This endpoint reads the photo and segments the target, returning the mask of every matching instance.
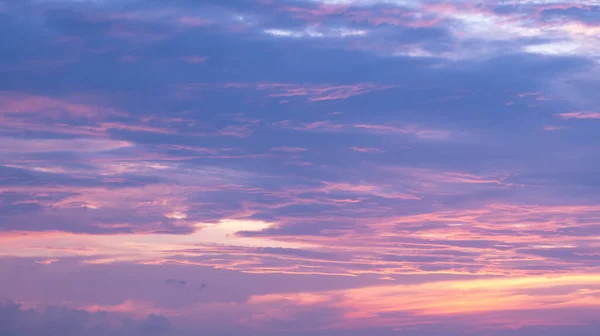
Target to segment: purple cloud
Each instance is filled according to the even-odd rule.
[[[209,335],[454,335],[595,335],[600,297],[598,239],[600,228],[598,100],[598,5],[591,2],[509,3],[303,0],[219,1],[6,1],[0,0],[0,191],[0,301],[0,334],[21,336],[64,335],[172,336]]]

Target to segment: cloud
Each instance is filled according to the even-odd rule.
[[[519,318],[513,315],[514,323],[533,326],[537,325],[560,324],[560,311],[594,306],[597,299],[596,290],[583,290],[593,284],[598,276],[594,274],[582,274],[554,278],[528,277],[512,279],[498,278],[469,281],[452,281],[413,285],[369,287],[339,291],[315,293],[305,292],[254,296],[248,302],[252,304],[265,304],[284,305],[291,310],[270,311],[281,319],[293,317],[295,313],[309,307],[336,309],[346,318],[344,325],[329,326],[333,329],[351,329],[359,325],[363,327],[385,327],[414,328],[431,316],[451,316],[465,324],[479,324],[473,320],[469,321],[470,317],[483,312],[519,311],[523,312],[538,311],[532,315],[525,313]],[[554,321],[535,321],[533,315],[550,313],[558,319]],[[589,316],[583,316],[579,323],[590,323]],[[556,291],[564,285],[572,287],[563,291]],[[431,293],[423,297],[422,292]],[[339,322],[336,318],[332,323]]]
[[[363,129],[376,133],[383,133],[414,134],[417,138],[437,140],[438,139],[446,139],[452,136],[450,131],[439,130],[423,129],[419,127],[411,126],[403,127],[399,127],[384,125],[361,124],[352,125],[354,128]]]
[[[384,85],[373,83],[363,83],[336,85],[334,84],[305,84],[283,83],[262,83],[240,82],[232,82],[218,85],[214,85],[203,83],[199,83],[181,88],[187,91],[199,91],[211,89],[225,89],[242,91],[243,90],[255,90],[261,92],[265,92],[267,98],[283,98],[304,97],[310,102],[315,102],[344,99],[369,93],[393,88],[393,85]]]
[[[60,259],[45,259],[47,260],[37,261],[36,262],[36,263],[44,265],[50,265],[56,262],[60,261]]]
[[[545,125],[544,127],[543,125],[543,130],[548,131],[556,131],[564,128],[560,126],[549,125]]]
[[[275,147],[270,149],[272,150],[270,151],[281,152],[287,152],[291,153],[304,152],[308,150],[306,148],[296,147]]]
[[[301,31],[294,31],[283,29],[265,29],[264,32],[266,34],[278,37],[305,38],[303,37],[314,38],[337,37],[365,36],[369,34],[366,30],[356,30],[345,28],[338,28],[326,31],[318,30],[311,27]]]
[[[292,130],[315,132],[361,132],[373,134],[388,135],[409,135],[422,140],[447,140],[456,135],[463,135],[449,130],[443,130],[431,129],[416,125],[396,126],[390,125],[368,124],[345,124],[335,123],[329,120],[323,121],[318,121],[301,124],[293,124],[288,120],[275,123],[272,126],[294,129]]]
[[[558,114],[559,117],[565,119],[600,119],[600,113],[592,112],[569,112],[565,113],[562,113]]]
[[[599,176],[597,116],[597,6],[591,3],[490,3],[377,0],[353,1],[107,1],[0,1],[0,64],[0,196],[0,274],[0,295],[24,304],[10,315],[33,314],[35,322],[18,324],[17,328],[40,327],[53,332],[53,313],[29,312],[28,307],[60,306],[81,318],[55,322],[59,335],[139,335],[167,328],[160,316],[140,322],[150,314],[163,314],[174,325],[164,336],[208,334],[290,335],[425,335],[443,332],[452,335],[590,334],[597,319]],[[130,316],[137,321],[118,322]]]
[[[349,149],[356,152],[367,153],[382,153],[383,151],[382,149],[376,148],[361,147],[351,146],[353,147],[349,147]]]
[[[104,108],[66,99],[55,98],[46,96],[41,96],[18,92],[2,91],[0,94],[0,115],[15,114],[37,114],[39,118],[42,112],[42,116],[47,116],[51,118],[58,118],[62,116],[66,116],[78,118],[83,118],[96,116],[101,114],[105,116],[122,114],[120,112],[110,108]]]
[[[6,153],[40,153],[63,152],[78,152],[82,153],[91,152],[101,152],[115,150],[133,146],[132,143],[124,141],[117,141],[106,139],[85,139],[85,138],[65,140],[51,139],[30,139],[6,138],[0,138],[0,151]]]
[[[128,321],[118,322],[114,321],[114,317],[102,312],[90,312],[82,310],[51,306],[41,311],[23,308],[18,304],[10,302],[3,302],[0,306],[0,333],[4,335],[25,336],[38,336],[47,335],[49,331],[63,335],[100,336],[108,334],[122,336],[155,336],[166,335],[170,328],[169,322],[164,316],[156,315],[150,315],[142,321]]]

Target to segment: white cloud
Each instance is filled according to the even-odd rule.
[[[85,138],[73,139],[23,139],[7,137],[2,137],[0,140],[0,152],[7,153],[34,153],[63,152],[100,152],[114,150],[133,146],[131,142],[106,139],[89,139]]]
[[[263,30],[264,33],[270,35],[280,37],[303,38],[314,38],[337,37],[364,36],[368,34],[368,30],[361,30],[351,29],[343,27],[338,28],[317,30],[315,27],[307,27],[301,30],[273,29],[267,29]]]

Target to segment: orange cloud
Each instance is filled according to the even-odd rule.
[[[536,311],[541,317],[547,311],[600,306],[600,297],[596,294],[600,287],[600,274],[571,274],[558,277],[531,276],[527,277],[482,279],[478,280],[462,280],[368,287],[320,292],[307,292],[279,294],[255,295],[249,300],[249,304],[277,306],[286,308],[269,312],[279,318],[284,318],[308,305],[334,308],[340,311],[345,318],[344,323],[328,326],[335,328],[352,328],[358,326],[397,326],[423,323],[429,317],[452,316],[459,319],[463,316],[470,316],[474,314],[517,311]],[[481,319],[463,320],[468,324],[486,323]],[[541,319],[541,323],[550,324],[557,323],[546,319]],[[555,319],[562,320],[558,313]]]

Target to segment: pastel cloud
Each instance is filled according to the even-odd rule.
[[[47,307],[42,311],[27,309],[16,303],[10,302],[3,302],[0,306],[0,319],[4,322],[0,327],[0,332],[7,335],[24,336],[40,336],[46,334],[48,330],[63,334],[74,334],[90,336],[105,333],[128,336],[143,335],[151,335],[156,336],[165,335],[171,328],[167,318],[159,315],[150,315],[140,321],[115,323],[118,316],[108,316],[102,312],[90,312],[78,309],[69,309],[55,306]]]
[[[383,135],[405,135],[412,136],[418,139],[427,140],[450,140],[457,135],[463,135],[451,130],[437,129],[429,128],[417,125],[390,125],[368,124],[345,124],[335,123],[329,120],[323,121],[318,121],[296,125],[287,120],[275,123],[274,126],[288,128],[299,131],[318,132],[331,132],[335,133],[342,132],[360,132]]]
[[[209,335],[436,335],[597,335],[600,206],[597,146],[598,36],[597,3],[507,3],[372,1],[173,1],[163,4],[135,1],[0,1],[0,30],[5,41],[0,47],[0,269],[0,296],[20,304],[0,303],[0,335],[41,336],[50,331],[81,336]]]
[[[279,83],[227,83],[222,86],[229,89],[253,89],[259,91],[263,91],[267,92],[267,97],[275,98],[286,97],[306,97],[308,101],[315,102],[332,100],[345,99],[355,96],[366,94],[371,92],[393,88],[395,86],[389,85],[380,85],[373,83],[358,83],[350,85],[320,84],[301,84]]]
[[[223,249],[226,254],[227,248],[221,248],[217,246],[225,246],[263,248],[294,248],[309,247],[311,244],[297,243],[287,243],[266,238],[254,237],[234,236],[239,230],[260,230],[270,226],[269,223],[254,221],[224,220],[217,223],[197,223],[197,232],[186,235],[176,235],[165,233],[106,235],[99,235],[91,236],[57,232],[41,233],[24,239],[18,235],[8,235],[2,238],[7,244],[0,253],[4,256],[37,257],[89,257],[89,263],[106,263],[122,261],[151,262],[162,259],[165,263],[176,262],[176,258],[169,261],[169,257],[175,257],[179,252],[194,255],[194,249],[198,248],[198,254],[204,250],[208,252],[214,249],[213,253]],[[17,253],[10,252],[9,247],[26,246],[21,252]],[[187,216],[166,214],[163,216],[184,220]],[[147,252],[152,249],[152,253]],[[189,251],[185,252],[186,247]]]
[[[259,304],[285,305],[289,312],[270,310],[271,318],[294,319],[294,315],[310,306],[329,307],[336,310],[346,321],[342,324],[334,320],[326,327],[330,329],[352,329],[358,326],[367,327],[392,327],[398,330],[410,330],[423,323],[430,323],[432,316],[452,318],[466,324],[463,329],[469,329],[468,324],[475,324],[474,315],[485,320],[484,312],[493,317],[488,323],[493,323],[494,314],[516,312],[509,318],[515,325],[559,325],[565,322],[559,317],[552,321],[538,321],[526,312],[538,310],[538,314],[556,311],[559,315],[561,311],[597,306],[598,290],[595,285],[598,275],[594,274],[581,274],[568,277],[547,278],[539,277],[527,277],[512,279],[499,278],[471,281],[453,281],[414,285],[386,286],[327,292],[306,293],[293,293],[255,296],[250,299],[250,303]],[[590,322],[590,316],[581,316],[580,323]],[[433,295],[423,296],[424,291]]]
[[[13,153],[17,152],[22,153],[68,152],[98,152],[109,151],[133,146],[133,144],[125,141],[116,141],[105,139],[88,139],[82,138],[66,140],[50,139],[28,139],[6,138],[0,138],[0,152],[9,153]]]
[[[283,152],[288,152],[292,153],[297,152],[303,152],[308,150],[306,148],[298,147],[275,147],[270,149],[272,150],[270,151]]]
[[[351,146],[349,149],[356,152],[367,153],[379,153],[383,152],[383,150],[376,148],[363,147]]]
[[[41,112],[45,116],[53,118],[58,118],[62,115],[72,116],[70,117],[88,118],[102,114],[103,115],[119,114],[119,112],[109,108],[104,108],[83,103],[44,96],[39,96],[15,92],[9,92],[5,91],[0,93],[0,112],[2,115],[13,114],[36,114]]]
[[[436,139],[446,139],[452,136],[451,132],[443,130],[439,130],[425,129],[419,127],[411,126],[403,127],[399,127],[384,125],[361,124],[353,125],[354,128],[365,129],[377,133],[389,133],[410,134],[414,134],[418,138],[435,140]]]
[[[287,37],[298,38],[307,37],[311,38],[336,37],[340,37],[363,36],[368,35],[368,32],[364,30],[354,30],[346,28],[339,28],[328,31],[320,31],[310,27],[302,31],[294,31],[282,29],[268,29],[264,30],[264,33],[270,35],[280,37]]]
[[[559,117],[565,119],[600,119],[600,113],[592,112],[565,112],[567,113],[562,113],[558,114]]]

